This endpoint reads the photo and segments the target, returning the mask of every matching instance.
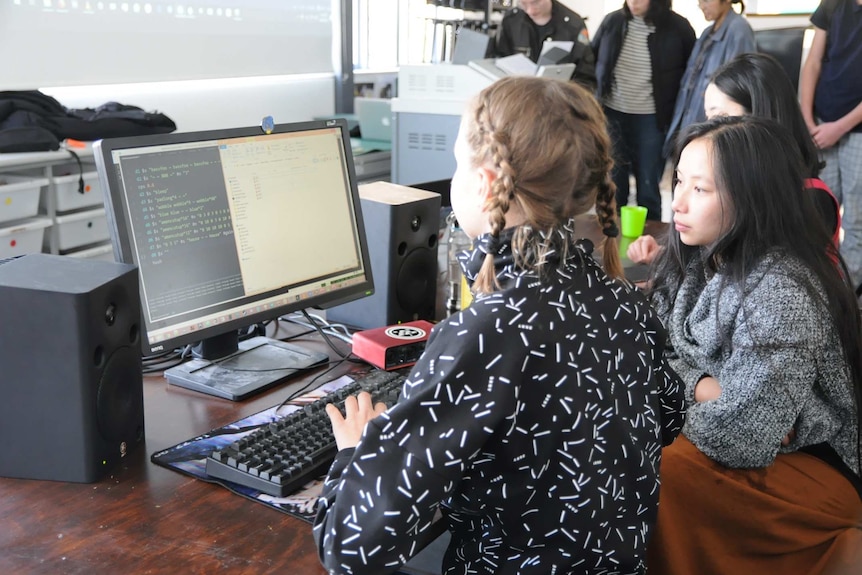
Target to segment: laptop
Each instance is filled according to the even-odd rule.
[[[467,65],[471,61],[485,58],[490,40],[489,35],[464,27],[460,27],[457,33],[452,55],[452,63],[459,65]]]
[[[356,98],[354,102],[355,106],[355,110],[359,124],[359,128],[362,139],[376,140],[388,142],[392,142],[392,123],[391,100],[379,98]]]
[[[576,66],[574,63],[566,63],[568,64],[545,65],[539,67],[536,74],[537,76],[542,77],[554,78],[562,80],[570,80],[575,70]]]
[[[472,68],[486,77],[494,81],[508,75],[508,73],[496,65],[496,58],[489,58],[487,59],[473,60],[468,63],[468,67]]]
[[[547,65],[554,65],[563,63],[569,56],[574,46],[574,41],[547,41],[543,43],[541,52],[537,62],[538,66]]]

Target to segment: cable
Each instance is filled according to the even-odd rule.
[[[316,315],[311,315],[304,311],[295,313],[304,313],[306,318],[314,318],[315,322],[310,319],[304,321],[292,316],[281,316],[280,320],[311,328],[317,331],[339,339],[349,344],[352,344],[352,336],[348,328],[343,324],[331,324],[321,317]],[[323,324],[322,328],[319,324]]]
[[[326,370],[316,376],[300,388],[296,390],[275,407],[273,413],[278,414],[279,410],[284,407],[290,402],[305,393],[308,392],[316,381],[346,361],[346,358],[329,363],[333,364]],[[235,434],[255,430],[270,424],[270,422],[263,422],[258,424],[236,428],[221,428],[215,432],[210,432],[210,436],[229,434]],[[361,376],[368,373],[368,371],[363,372],[358,372],[347,374],[353,377]]]
[[[78,193],[82,195],[85,193],[85,189],[83,177],[83,167],[82,162],[79,156],[76,152],[72,150],[67,147],[66,150],[75,160],[77,164],[79,172],[78,185]]]
[[[309,315],[305,309],[300,311],[310,324],[315,327],[329,347],[341,358],[347,360],[350,354],[351,353],[346,354],[342,353],[333,343],[330,338],[328,334],[324,333],[319,324]]]
[[[284,337],[284,342],[313,333],[319,333],[330,348],[340,359],[335,361],[331,361],[324,365],[337,365],[346,361],[354,363],[368,363],[350,353],[345,354],[334,345],[331,338],[335,337],[349,344],[353,342],[348,327],[342,324],[330,324],[321,316],[310,314],[305,310],[300,310],[306,321],[294,317],[284,316],[277,319],[308,327],[306,331]],[[142,373],[147,374],[157,373],[181,364],[193,357],[193,345],[187,345],[156,355],[144,357]],[[266,328],[273,320],[261,322],[239,331],[240,341],[259,335],[266,335]],[[310,371],[319,368],[322,364],[317,364],[313,366],[301,368],[288,368],[246,369],[222,367],[231,371],[259,373],[292,369],[298,372]],[[328,370],[312,379],[303,389],[329,371]]]
[[[290,402],[308,391],[314,383],[316,381],[346,361],[351,361],[350,359],[346,358],[332,363],[334,364],[327,369],[327,370],[316,376],[303,386],[292,393],[279,404],[275,410],[277,414],[279,410]],[[354,377],[364,375],[371,370],[364,372],[360,372],[345,374]]]

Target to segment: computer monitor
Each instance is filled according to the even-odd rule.
[[[297,348],[264,338],[239,343],[238,329],[309,307],[329,307],[371,294],[373,283],[347,125],[343,119],[276,125],[268,134],[258,127],[106,139],[94,144],[95,158],[105,196],[115,260],[138,265],[142,308],[143,352],[145,356],[195,343],[204,363],[189,368],[186,363],[165,373],[171,383],[238,400],[253,392],[279,382],[298,370],[328,359],[327,354],[297,352]]]

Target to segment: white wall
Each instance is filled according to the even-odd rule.
[[[138,106],[146,110],[163,112],[175,121],[179,131],[192,131],[254,125],[258,125],[262,117],[270,115],[279,123],[309,120],[313,117],[331,115],[335,109],[335,84],[332,75],[321,74],[304,76],[284,76],[103,86],[52,88],[43,88],[44,92],[54,96],[65,106],[71,108],[93,108],[110,101]],[[624,0],[559,0],[586,18],[590,33],[594,34],[605,14],[622,7]],[[675,0],[674,10],[688,18],[698,35],[707,24],[695,0]],[[807,25],[808,16],[793,17],[751,17],[750,21],[755,29],[762,28]]]
[[[314,117],[334,114],[335,84],[332,74],[315,74],[317,75],[260,77],[196,81],[53,88],[42,88],[43,92],[54,97],[67,108],[93,108],[110,101],[138,106],[147,111],[159,111],[170,117],[177,125],[178,131],[193,131],[259,125],[263,117],[270,115],[278,123],[310,120]]]

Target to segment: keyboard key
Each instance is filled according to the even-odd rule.
[[[382,401],[390,406],[396,402],[407,374],[375,370],[361,378],[287,416],[266,425],[221,450],[214,451],[206,460],[206,471],[209,476],[218,478],[278,497],[284,497],[314,479],[325,473],[338,451],[325,408],[330,402],[342,409],[345,398],[364,390],[371,393],[375,402]]]

